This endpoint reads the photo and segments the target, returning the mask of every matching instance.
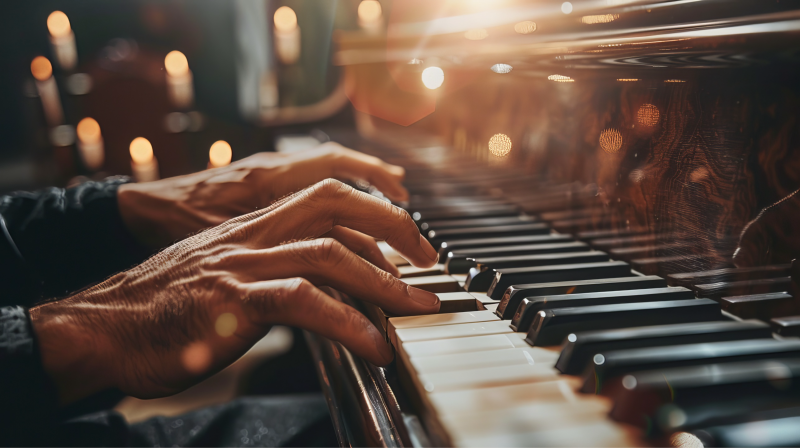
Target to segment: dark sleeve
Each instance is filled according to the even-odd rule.
[[[18,305],[29,306],[41,299],[63,296],[104,279],[109,276],[143,261],[150,253],[145,247],[139,244],[126,228],[118,211],[116,194],[120,185],[130,181],[126,178],[113,178],[100,182],[88,182],[69,189],[51,188],[35,192],[18,192],[0,198],[0,272],[4,273],[0,293],[0,305]]]
[[[56,389],[52,381],[44,371],[38,347],[28,314],[23,308],[16,306],[11,307],[0,307],[0,396],[2,400],[0,407],[0,446],[20,446],[45,443],[48,436],[47,432],[53,425],[57,418],[58,402]]]

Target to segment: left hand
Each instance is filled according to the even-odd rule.
[[[309,150],[292,153],[259,153],[226,166],[153,182],[125,184],[118,191],[119,211],[128,229],[143,243],[155,249],[164,247],[201,230],[218,225],[229,219],[266,207],[278,199],[328,178],[343,180],[364,180],[375,186],[391,200],[406,201],[409,193],[400,185],[405,173],[402,167],[391,165],[378,159],[331,142]]]

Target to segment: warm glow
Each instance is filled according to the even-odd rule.
[[[168,74],[175,77],[185,76],[189,71],[188,61],[185,55],[179,51],[172,51],[165,57],[165,67]]]
[[[382,9],[379,1],[375,0],[363,0],[358,7],[358,16],[362,21],[367,22],[372,22],[377,20],[381,17],[382,13]],[[276,19],[277,21],[277,14]],[[296,17],[295,20],[296,23]]]
[[[509,154],[512,148],[512,144],[511,140],[506,134],[498,133],[491,137],[488,144],[489,150],[492,155],[499,157],[503,157]]]
[[[619,82],[635,82],[639,81],[639,79],[633,78],[620,78],[616,80]]]
[[[151,143],[146,139],[142,137],[137,137],[130,143],[130,154],[134,163],[141,164],[145,164],[150,163],[153,159],[153,151]]]
[[[181,362],[186,370],[193,374],[199,375],[206,372],[212,364],[212,353],[208,344],[201,342],[196,342],[187,346],[183,351],[181,355]]]
[[[537,27],[536,23],[531,21],[524,21],[518,23],[514,25],[514,29],[516,33],[523,34],[530,34],[536,31]]]
[[[637,113],[637,120],[640,124],[644,126],[649,127],[655,126],[658,122],[660,115],[658,108],[654,105],[650,104],[643,104],[639,109]]]
[[[227,312],[222,314],[216,319],[215,326],[215,330],[219,336],[228,337],[234,334],[236,330],[238,325],[238,321],[235,315],[231,313]]]
[[[480,40],[485,39],[488,35],[488,31],[485,29],[472,29],[465,32],[465,38],[472,40]]]
[[[69,20],[65,13],[58,11],[53,11],[48,17],[47,22],[47,26],[50,33],[54,38],[59,38],[68,36],[71,32],[71,28]]]
[[[215,167],[221,167],[230,164],[232,157],[232,147],[225,141],[221,140],[212,144],[209,153],[209,160],[211,165]]]
[[[684,83],[685,81],[686,80],[674,79],[669,79],[664,81],[664,82],[669,83]]]
[[[444,78],[444,73],[442,69],[438,67],[433,66],[427,68],[423,70],[421,78],[423,83],[427,88],[432,90],[439,88],[443,84]]]
[[[561,6],[561,11],[565,14],[570,14],[573,10],[573,5],[569,2],[563,2]]]
[[[282,6],[277,9],[274,15],[274,22],[276,29],[280,32],[291,32],[297,28],[297,17],[295,12],[288,6]]]
[[[556,74],[548,76],[548,80],[556,82],[569,83],[574,81],[573,79],[567,76],[560,75]]]
[[[607,129],[601,132],[599,140],[600,145],[603,150],[608,153],[611,154],[618,152],[621,148],[622,144],[622,138],[621,134],[618,130],[614,129]]]
[[[415,58],[413,58],[407,63],[410,65],[418,65],[423,63],[423,61],[419,59]]]
[[[48,59],[42,56],[38,56],[34,58],[31,64],[31,70],[33,77],[39,81],[45,81],[49,79],[52,75],[52,65]]]
[[[101,136],[101,132],[100,127],[96,120],[87,116],[79,122],[76,128],[77,136],[80,141],[86,143],[95,143],[99,141]]]
[[[620,17],[618,14],[604,14],[600,15],[590,15],[581,17],[581,22],[585,24],[593,24],[608,23],[613,21]]]

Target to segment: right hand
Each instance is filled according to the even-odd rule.
[[[232,220],[181,241],[134,268],[69,298],[32,308],[30,314],[40,345],[44,366],[56,382],[63,403],[70,402],[106,388],[116,388],[129,395],[142,398],[165,396],[181,391],[235,361],[276,324],[296,326],[338,341],[354,353],[380,366],[392,360],[392,351],[372,323],[355,309],[328,296],[316,286],[330,286],[398,314],[424,314],[438,312],[439,301],[436,295],[411,287],[376,266],[388,264],[367,235],[384,240],[415,265],[429,267],[437,261],[436,252],[420,234],[406,211],[329,179],[256,212]]]

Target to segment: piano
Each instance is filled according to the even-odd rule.
[[[800,2],[728,0],[505,0],[493,2],[395,2],[385,34],[340,33],[334,62],[343,67],[345,90],[355,109],[360,149],[406,167],[410,201],[402,204],[440,254],[439,264],[427,270],[411,266],[385,245],[385,254],[399,266],[405,283],[439,294],[440,314],[420,316],[392,316],[351,296],[336,295],[369,316],[396,350],[394,363],[380,369],[352,355],[341,344],[307,334],[341,446],[793,446],[800,442],[800,305],[797,299],[800,278],[794,192],[800,187],[799,116]]]

